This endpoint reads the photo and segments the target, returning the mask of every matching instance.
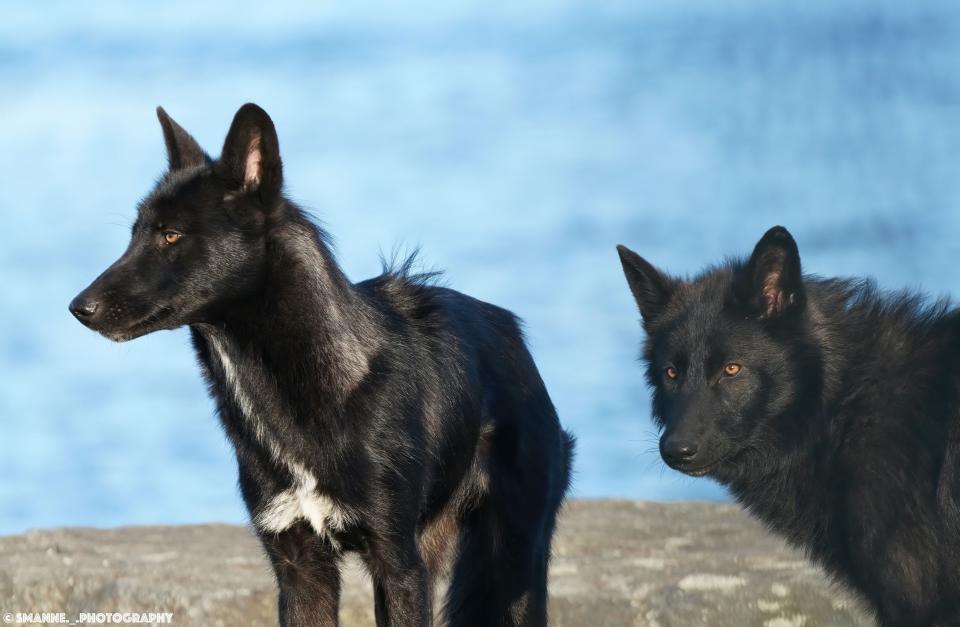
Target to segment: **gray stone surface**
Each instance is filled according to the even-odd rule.
[[[793,627],[873,625],[855,601],[817,569],[733,505],[693,503],[664,504],[643,502],[578,500],[567,505],[560,525],[551,572],[551,624],[563,627],[645,626]],[[249,528],[215,524],[177,527],[132,527],[107,530],[81,529],[47,530],[0,538],[0,613],[23,611],[103,611],[173,611],[175,626],[255,626],[275,624],[275,587],[266,561]],[[373,624],[369,585],[356,562],[348,562],[341,622],[344,627]]]

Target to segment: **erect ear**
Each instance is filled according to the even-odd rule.
[[[168,115],[162,107],[158,106],[156,112],[163,131],[164,139],[167,151],[169,169],[173,171],[200,165],[207,163],[209,158],[193,137],[188,133]]]
[[[268,204],[273,201],[280,192],[282,184],[282,169],[277,135],[273,122],[265,111],[255,104],[247,103],[237,111],[225,140],[219,164],[223,175],[242,191],[257,193],[263,202]]]
[[[649,323],[661,313],[669,300],[673,290],[673,281],[633,251],[622,245],[618,245],[617,249],[629,287],[637,303],[645,323]]]
[[[742,277],[740,290],[746,301],[762,319],[776,318],[789,311],[801,308],[805,301],[805,297],[798,246],[790,233],[783,226],[776,226],[767,231],[757,244],[746,267],[746,274]]]

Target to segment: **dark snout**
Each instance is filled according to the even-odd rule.
[[[690,439],[684,439],[673,437],[665,437],[660,439],[660,451],[663,458],[671,467],[679,469],[693,462],[696,458],[698,450],[698,443]]]
[[[71,314],[80,322],[92,330],[102,332],[107,318],[112,317],[110,298],[116,287],[123,281],[123,273],[122,258],[109,267],[75,297],[69,304],[68,308]]]
[[[69,303],[69,311],[83,325],[114,341],[127,341],[159,327],[165,310],[157,305],[157,298],[129,264],[122,258],[98,277]]]
[[[69,311],[82,323],[87,326],[93,325],[97,317],[97,314],[104,311],[99,300],[91,295],[85,290],[75,297],[69,304]]]
[[[695,425],[681,425],[680,428],[668,429],[661,437],[659,447],[662,459],[672,468],[693,476],[700,476],[708,473],[713,467],[715,460],[715,454],[707,443],[703,433]]]
[[[102,334],[109,335],[115,322],[115,308],[107,301],[110,296],[110,291],[102,289],[102,281],[99,279],[79,293],[69,304],[68,308],[71,314],[83,325]]]
[[[129,340],[141,334],[135,323],[141,316],[132,308],[129,292],[107,284],[112,275],[104,274],[71,301],[68,308],[71,314],[86,327],[113,341],[121,342]]]

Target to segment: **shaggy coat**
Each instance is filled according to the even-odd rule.
[[[240,490],[278,579],[280,623],[286,626],[337,625],[340,585],[339,564],[346,551],[359,552],[373,578],[378,626],[421,626],[431,624],[433,577],[449,567],[450,585],[444,605],[450,625],[546,625],[546,574],[555,519],[568,485],[573,443],[561,426],[513,314],[408,273],[408,263],[368,281],[351,284],[334,260],[324,234],[281,193],[282,173],[277,134],[265,111],[250,103],[237,111],[219,159],[213,160],[161,109],[157,109],[168,150],[169,170],[140,206],[128,251],[74,300],[70,308],[80,321],[113,340],[124,341],[158,330],[188,325],[200,365],[238,460]]]
[[[867,599],[884,627],[960,625],[960,419],[960,343],[957,311],[944,302],[929,304],[916,294],[881,294],[869,282],[803,277],[796,243],[785,229],[775,226],[760,241],[749,259],[718,266],[689,281],[671,278],[625,247],[618,248],[627,280],[639,306],[647,336],[644,359],[653,396],[653,414],[662,431],[660,454],[671,467],[694,476],[708,475],[723,484],[751,512]]]

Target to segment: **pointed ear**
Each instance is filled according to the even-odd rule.
[[[755,310],[761,319],[771,319],[779,317],[788,312],[802,308],[805,301],[805,293],[797,244],[789,232],[783,226],[776,226],[767,231],[755,247],[741,280],[740,290],[744,301]]]
[[[158,106],[156,112],[163,131],[164,139],[167,151],[169,169],[173,171],[196,166],[209,162],[209,158],[193,137],[188,133],[168,115],[162,107]]]
[[[618,245],[617,249],[628,284],[638,305],[645,323],[649,323],[663,311],[673,291],[674,282],[637,254],[623,245]]]
[[[279,144],[274,124],[266,112],[255,104],[249,103],[244,105],[237,111],[227,135],[219,163],[224,176],[244,192],[257,193],[265,204],[269,204],[279,195],[282,185],[282,166],[279,151]]]

